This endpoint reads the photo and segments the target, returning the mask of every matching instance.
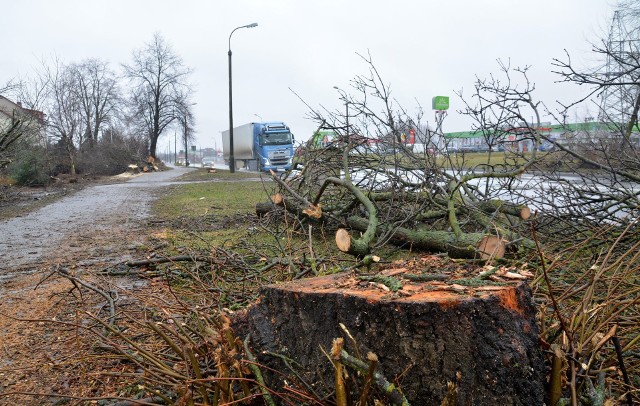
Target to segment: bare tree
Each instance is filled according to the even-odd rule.
[[[563,164],[564,170],[574,172],[577,179],[570,180],[555,171],[547,171],[544,176],[552,179],[561,186],[546,194],[554,196],[556,218],[578,218],[598,224],[604,222],[616,224],[623,224],[635,218],[640,207],[640,137],[638,133],[638,113],[640,109],[640,26],[636,17],[640,14],[640,8],[636,2],[621,2],[615,13],[610,33],[598,44],[593,44],[593,53],[603,61],[602,65],[594,68],[577,68],[567,52],[565,59],[554,59],[554,64],[561,81],[589,88],[586,96],[573,102],[563,104],[557,113],[552,113],[564,128],[561,137],[552,138],[542,135],[555,149],[552,159]],[[588,103],[593,96],[599,96],[597,122],[587,118],[581,126],[566,125],[566,118],[570,109],[582,103]],[[615,103],[609,102],[611,97],[615,98]]]
[[[182,139],[186,154],[188,154],[188,146],[189,142],[193,142],[195,139],[195,118],[192,111],[193,104],[189,101],[189,94],[181,94],[176,100],[176,120],[177,126],[182,135]]]
[[[58,140],[58,145],[65,153],[68,160],[70,175],[76,175],[76,153],[83,140],[84,132],[83,107],[81,98],[78,90],[79,86],[77,74],[73,66],[66,66],[57,61],[52,69],[48,69],[48,74],[50,78],[49,102],[48,109],[49,113],[48,128],[52,137]]]
[[[155,158],[158,139],[178,116],[179,104],[183,95],[191,93],[191,89],[187,81],[191,72],[189,68],[185,67],[181,58],[177,55],[160,35],[156,32],[151,43],[147,43],[144,49],[134,51],[132,64],[123,66],[126,75],[132,83],[131,103],[134,114],[139,120],[140,128],[144,130],[149,139],[149,154]]]
[[[83,125],[84,127],[82,144],[87,144],[90,149],[96,144],[100,133],[114,116],[120,100],[117,79],[115,73],[109,69],[107,62],[96,59],[88,59],[78,64],[73,64],[68,67],[73,73],[75,77],[75,90],[81,104]]]

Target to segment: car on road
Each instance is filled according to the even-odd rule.
[[[215,164],[215,158],[213,157],[203,157],[201,163],[201,167],[204,168],[214,168]]]

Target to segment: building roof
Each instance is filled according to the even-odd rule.
[[[0,113],[4,116],[10,118],[14,118],[16,110],[22,114],[30,116],[36,119],[39,123],[43,123],[45,116],[44,112],[37,110],[30,109],[23,107],[20,102],[14,102],[6,97],[1,95],[0,96]]]

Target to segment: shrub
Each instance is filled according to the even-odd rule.
[[[136,164],[144,161],[146,149],[138,144],[135,139],[117,139],[112,142],[104,140],[99,141],[92,149],[83,150],[77,157],[77,164],[79,172],[97,175],[115,175],[126,171],[129,164]]]
[[[21,185],[34,186],[47,184],[49,180],[45,149],[40,147],[31,147],[19,151],[16,155],[15,161],[8,166],[10,176],[15,180],[16,184]]]

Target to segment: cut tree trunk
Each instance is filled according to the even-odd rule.
[[[285,198],[282,194],[278,193],[270,197],[271,202],[261,202],[256,204],[256,216],[261,217],[275,210],[274,207],[279,207],[284,209],[288,212],[291,213],[301,219],[311,219],[314,221],[324,221],[323,213],[320,207],[309,204],[305,205],[301,204],[294,200]]]
[[[299,377],[311,385],[318,396],[329,396],[335,390],[333,365],[327,357],[333,340],[340,337],[345,339],[346,349],[351,355],[373,353],[379,358],[378,371],[390,382],[396,381],[410,403],[416,405],[440,405],[454,384],[457,391],[456,405],[543,405],[544,367],[530,291],[526,283],[503,286],[468,287],[440,282],[411,282],[396,274],[392,277],[402,280],[402,288],[395,293],[380,288],[379,284],[364,282],[352,274],[337,274],[265,287],[258,302],[236,321],[236,330],[241,335],[250,333],[251,343],[259,357],[258,362],[282,372],[283,376],[270,374],[268,384],[273,388],[283,387],[285,379],[290,386],[300,385],[298,377],[287,376],[288,371],[281,358],[267,355],[280,354],[295,362],[294,367]],[[345,326],[352,338],[339,328],[340,324]]]
[[[506,243],[502,238],[481,233],[465,233],[458,237],[452,232],[436,230],[413,230],[401,227],[395,228],[395,230],[390,242],[396,245],[409,247],[434,252],[443,252],[454,258],[479,258],[483,259],[494,258],[500,258],[504,256]],[[359,217],[350,217],[347,221],[349,226],[353,229],[359,231],[365,231],[368,226],[367,220]]]
[[[339,250],[343,252],[348,253],[357,257],[363,257],[370,253],[370,248],[368,244],[360,240],[352,238],[347,230],[341,228],[336,231],[335,238],[336,245]]]

